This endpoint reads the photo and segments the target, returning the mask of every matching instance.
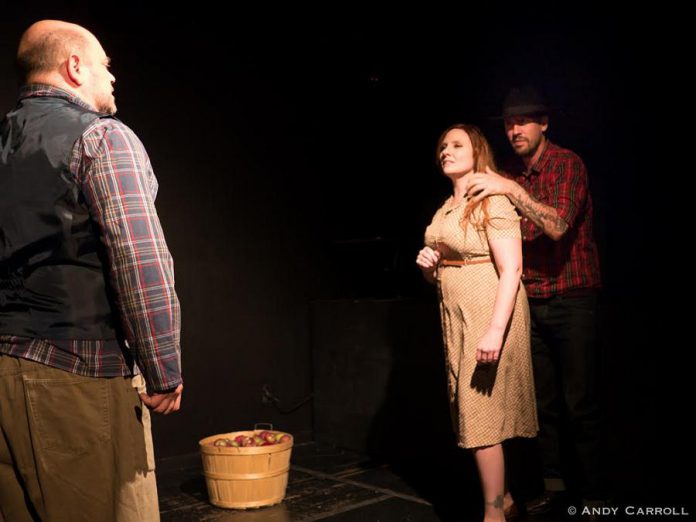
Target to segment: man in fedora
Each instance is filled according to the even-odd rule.
[[[528,87],[510,91],[503,103],[503,116],[507,137],[520,162],[507,178],[491,171],[473,174],[467,192],[475,201],[494,194],[505,194],[521,213],[524,268],[522,277],[529,298],[532,323],[532,352],[540,431],[538,436],[544,477],[544,493],[526,504],[528,513],[538,514],[552,510],[565,486],[561,473],[561,420],[567,420],[570,428],[569,441],[579,463],[578,494],[589,503],[604,498],[600,460],[600,418],[596,387],[597,363],[595,347],[597,295],[601,283],[597,250],[592,231],[592,202],[585,165],[578,155],[549,141],[545,134],[549,126],[548,107],[536,90]]]

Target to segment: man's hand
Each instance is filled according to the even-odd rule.
[[[166,415],[179,410],[183,391],[183,384],[180,384],[174,391],[167,393],[156,393],[150,394],[140,393],[140,397],[145,405],[154,412],[161,413]]]
[[[513,187],[514,181],[506,178],[495,172],[486,166],[486,173],[477,172],[470,175],[467,186],[467,194],[476,203],[489,196],[494,195],[504,195],[509,196]]]

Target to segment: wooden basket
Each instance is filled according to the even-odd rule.
[[[210,501],[213,505],[224,508],[244,509],[271,505],[281,502],[284,498],[287,485],[290,458],[293,440],[290,434],[290,441],[267,446],[249,447],[223,447],[211,445],[215,440],[221,438],[234,439],[237,435],[254,436],[263,430],[240,431],[209,436],[199,441],[204,472]],[[274,433],[280,433],[272,430],[265,430]]]

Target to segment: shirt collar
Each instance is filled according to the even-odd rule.
[[[52,85],[39,83],[34,83],[21,86],[19,93],[19,99],[34,97],[55,97],[65,99],[72,103],[91,111],[95,112],[95,109],[88,104],[83,100],[74,94],[68,91]]]
[[[545,168],[547,164],[550,160],[549,153],[549,149],[553,146],[550,140],[546,139],[541,153],[539,157],[535,163],[530,167],[524,170],[524,175],[529,176],[532,172],[537,173],[541,172]]]

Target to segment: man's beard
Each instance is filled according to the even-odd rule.
[[[538,149],[539,143],[534,144],[529,140],[525,138],[521,142],[523,145],[523,147],[519,149],[513,146],[513,149],[516,154],[521,157],[529,157],[533,156],[537,149]]]
[[[113,115],[117,112],[117,107],[116,107],[114,98],[111,96],[106,99],[97,100],[97,112]]]

